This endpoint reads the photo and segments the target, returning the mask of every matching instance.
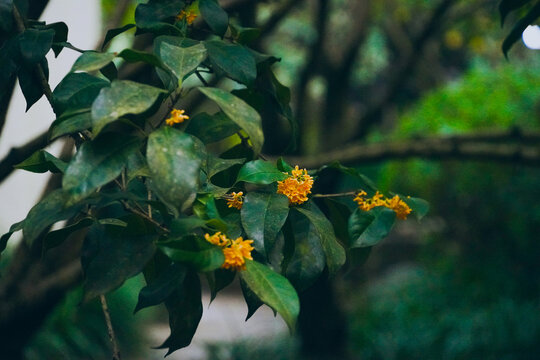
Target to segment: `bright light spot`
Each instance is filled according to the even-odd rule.
[[[529,25],[523,32],[522,36],[525,46],[531,49],[535,49],[536,50],[540,49],[540,27],[536,25]]]

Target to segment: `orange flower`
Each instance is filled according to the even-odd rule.
[[[229,208],[231,208],[233,207],[239,210],[242,208],[243,202],[243,192],[237,192],[239,193],[233,192],[233,193],[229,195],[232,197],[228,198],[227,199],[227,203]]]
[[[181,123],[190,118],[188,117],[190,116],[184,115],[185,111],[186,110],[183,110],[173,109],[170,114],[170,118],[166,119],[166,123],[167,125],[172,126],[175,124]]]
[[[278,188],[277,193],[282,194],[288,197],[290,204],[302,204],[308,200],[307,194],[311,193],[311,189],[313,185],[313,178],[307,174],[307,169],[300,169],[296,166],[291,172],[293,175],[282,181],[278,181]]]
[[[229,239],[224,235],[221,234],[221,232],[217,232],[211,236],[207,233],[206,235],[205,233],[205,239],[209,242],[215,245],[221,246],[221,247],[225,246],[229,243]]]
[[[400,199],[398,195],[396,195],[391,199],[387,199],[386,202],[386,207],[390,208],[391,209],[396,213],[396,217],[400,219],[405,220],[412,210],[411,209],[404,201]]]
[[[184,10],[182,10],[176,17],[177,20],[180,21],[184,19],[185,18],[188,25],[191,25],[196,18],[197,18],[197,14],[193,11],[192,10],[188,10],[187,12]]]
[[[221,267],[221,268],[239,271],[241,270],[245,270],[245,263],[246,259],[253,260],[251,253],[254,249],[252,245],[253,240],[245,240],[241,237],[239,237],[235,240],[228,239],[227,237],[218,232],[213,235],[205,234],[205,239],[215,245],[222,247],[222,250],[225,257],[225,260]]]
[[[388,208],[392,210],[396,213],[396,217],[400,219],[405,220],[412,211],[408,205],[397,195],[390,199],[386,198],[378,191],[376,193],[372,198],[366,198],[367,193],[362,190],[357,195],[353,200],[358,203],[359,208],[364,211],[369,211],[374,208],[379,206],[383,206]]]

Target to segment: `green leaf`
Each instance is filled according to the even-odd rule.
[[[232,283],[235,277],[236,273],[237,272],[224,269],[216,269],[215,271],[206,273],[206,275],[211,293],[210,303],[214,300],[217,295],[217,293]]]
[[[283,226],[287,218],[289,211],[289,202],[287,197],[283,195],[274,193],[262,193],[250,192],[245,197],[241,212],[242,224],[249,238],[254,241],[253,246],[260,253],[266,256],[267,252],[273,248],[277,235]]]
[[[246,132],[252,142],[254,153],[260,153],[264,140],[264,135],[262,131],[262,123],[260,115],[255,110],[242,100],[228,92],[217,88],[199,88],[200,91],[209,98],[218,104],[218,105],[230,119]]]
[[[509,13],[525,5],[530,2],[532,1],[530,0],[501,0],[499,4],[499,10],[501,18],[501,26],[503,26],[506,18]]]
[[[13,233],[23,229],[25,220],[19,222],[12,225],[11,226],[8,232],[4,234],[0,237],[0,254],[4,251],[7,245],[7,243],[9,239]]]
[[[128,157],[140,147],[140,139],[115,133],[106,133],[92,141],[83,143],[72,160],[69,164],[65,172],[62,183],[63,188],[72,196],[72,201],[75,202],[89,195],[99,187],[108,183],[120,175],[127,162]]]
[[[418,198],[409,197],[405,196],[400,196],[400,197],[411,209],[414,213],[417,219],[417,220],[421,220],[429,211],[430,207],[429,203],[425,200]]]
[[[19,84],[25,98],[27,104],[26,111],[44,95],[43,88],[41,84],[41,80],[36,71],[35,66],[31,65],[22,65],[19,69],[18,74]],[[48,68],[47,61],[45,57],[43,57],[41,63],[42,68],[44,72],[45,78],[48,79]]]
[[[69,30],[67,25],[63,22],[58,22],[49,24],[43,27],[46,29],[53,29],[55,33],[54,35],[52,49],[56,58],[60,54],[64,47],[65,46],[59,45],[54,45],[59,43],[63,43],[67,41],[68,32]]]
[[[279,157],[276,163],[277,168],[282,172],[291,172],[294,168],[287,163],[282,157]]]
[[[117,56],[123,59],[127,62],[132,63],[139,62],[143,62],[153,66],[159,68],[165,69],[165,67],[161,60],[158,57],[151,53],[147,52],[130,49],[129,48],[121,51]]]
[[[502,50],[506,58],[510,49],[521,37],[524,30],[537,19],[540,15],[540,3],[536,3],[536,5],[531,8],[525,16],[518,21],[504,40],[502,46]]]
[[[20,52],[24,61],[30,65],[38,64],[45,56],[51,48],[53,39],[56,32],[52,29],[46,30],[26,29],[19,37]]]
[[[154,225],[139,217],[131,215],[122,219],[128,223],[128,227],[122,227],[96,224],[91,227],[83,244],[81,252],[81,259],[84,275],[84,300],[86,301],[99,295],[104,294],[120,286],[127,279],[139,273],[154,254],[155,250],[154,242],[158,237]]]
[[[90,217],[87,217],[80,219],[76,222],[61,229],[52,231],[46,234],[43,241],[43,250],[45,251],[60,245],[73,233],[78,230],[89,226],[94,223],[94,219]]]
[[[177,46],[165,41],[161,41],[156,51],[158,55],[169,70],[170,69],[179,80],[184,81],[185,77],[195,70],[205,59],[207,55],[206,48],[201,43],[188,47]]]
[[[135,22],[139,28],[151,31],[161,31],[168,30],[174,33],[179,33],[179,30],[167,23],[169,20],[173,20],[176,15],[178,15],[184,6],[184,1],[180,0],[151,0],[144,4],[139,4],[135,11]]]
[[[265,305],[249,287],[244,280],[240,276],[240,283],[243,296],[245,301],[248,308],[248,313],[247,313],[245,321],[249,320],[262,305]]]
[[[109,88],[103,88],[94,102],[92,106],[93,130],[95,136],[109,123],[116,120],[122,116],[128,114],[138,114],[148,110],[165,91],[154,87],[126,80],[114,80]]]
[[[245,159],[225,159],[209,154],[208,156],[206,170],[207,177],[210,178],[215,175],[236,165],[244,164]]]
[[[391,230],[395,222],[395,212],[389,209],[379,207],[368,212],[358,209],[354,211],[349,220],[348,228],[351,241],[350,248],[367,247],[375,245],[387,236]]]
[[[0,2],[0,32],[2,31],[7,33],[10,32],[13,26],[13,1],[11,0],[3,0],[1,1]]]
[[[21,169],[36,173],[44,173],[48,171],[54,173],[65,172],[66,166],[67,168],[67,163],[57,158],[51,154],[43,150],[39,150],[22,162],[14,166],[14,168]]]
[[[232,79],[249,86],[254,82],[257,76],[257,72],[256,63],[251,53],[245,48],[239,45],[226,43],[219,40],[211,40],[204,43],[207,50],[210,61],[214,64],[216,68]]]
[[[320,237],[315,227],[306,217],[302,216],[295,212],[291,216],[291,222],[294,245],[294,251],[287,264],[285,275],[299,292],[308,288],[314,283],[324,270],[325,266],[325,254],[322,246]]]
[[[206,113],[200,113],[192,117],[185,131],[188,133],[193,135],[200,139],[203,143],[207,144],[219,141],[231,136],[240,131],[240,127],[221,111],[213,115],[210,115]]]
[[[280,314],[283,318],[292,332],[295,327],[300,308],[298,296],[294,288],[286,278],[273,271],[266,266],[255,261],[248,260],[246,263],[246,270],[239,272],[241,278],[255,295],[262,301]]]
[[[116,54],[112,53],[105,53],[93,51],[87,51],[80,55],[72,67],[71,72],[80,71],[87,71],[85,72],[95,71],[100,69],[111,63],[116,56]]]
[[[340,163],[337,160],[327,165],[322,166],[318,171],[319,172],[323,171],[323,170],[328,168],[335,169],[343,173],[353,177],[360,181],[363,187],[364,187],[375,192],[377,189],[373,181],[364,175],[360,173],[357,169],[344,166]]]
[[[329,272],[331,275],[336,273],[346,261],[345,251],[341,244],[337,240],[331,223],[326,217],[318,208],[314,203],[310,201],[299,206],[295,206],[294,209],[306,216],[314,226],[315,230],[319,237],[324,251]]]
[[[91,108],[92,104],[102,88],[111,85],[108,81],[91,75],[86,73],[68,73],[53,91],[53,101],[55,109],[59,115],[69,109],[78,111],[81,109]]]
[[[240,170],[238,174],[236,182],[240,182],[241,181],[258,184],[270,184],[277,181],[281,181],[287,178],[288,174],[282,172],[277,169],[275,165],[270,162],[262,160],[255,160],[246,163]]]
[[[194,229],[202,227],[206,224],[206,220],[193,216],[185,218],[173,219],[170,225],[171,236],[176,237],[184,236]]]
[[[348,206],[342,203],[337,201],[330,198],[327,198],[323,200],[325,204],[328,209],[329,219],[333,226],[336,235],[339,240],[344,244],[350,244],[348,229],[348,221],[351,215],[351,211]]]
[[[12,89],[15,77],[19,69],[21,61],[20,58],[20,54],[18,42],[18,37],[14,35],[14,37],[7,39],[2,45],[0,49],[0,67],[3,71],[0,71],[0,97],[4,97],[5,92]],[[0,27],[2,26],[2,22],[0,19]],[[10,20],[12,16],[12,13],[10,13]]]
[[[165,302],[169,315],[169,323],[171,330],[171,334],[159,348],[169,348],[166,356],[178,349],[188,346],[191,342],[202,316],[202,307],[200,282],[197,273],[193,272],[188,272],[181,286],[173,292]]]
[[[228,27],[228,21],[229,23],[228,15],[220,6],[216,0],[199,0],[199,9],[203,18],[216,35],[223,37]]]
[[[91,127],[92,123],[91,111],[89,108],[63,115],[56,119],[51,125],[49,132],[49,140],[51,141],[55,139],[64,135],[76,133],[87,129]]]
[[[160,248],[171,260],[192,266],[197,270],[203,272],[216,270],[224,263],[225,259],[222,249],[218,246],[212,244],[204,239],[194,236],[187,236],[179,240],[175,240],[160,244]]]
[[[138,296],[138,300],[134,312],[135,313],[144,308],[157,305],[163,302],[180,286],[181,286],[185,278],[187,272],[185,268],[178,264],[171,264],[147,284],[140,292]]]
[[[194,202],[199,185],[199,174],[202,162],[200,155],[197,151],[195,143],[191,136],[176,129],[169,127],[163,127],[149,135],[147,150],[147,159],[153,181],[153,185],[158,195],[163,201],[180,210],[186,209]]]
[[[128,24],[121,27],[108,30],[104,39],[104,41],[101,47],[102,51],[108,43],[115,37],[122,33],[135,27],[135,24]]]
[[[50,193],[30,210],[24,222],[23,233],[25,241],[31,246],[40,234],[53,224],[59,221],[71,218],[79,212],[83,206],[82,204],[68,205],[69,194],[61,189],[59,189]]]

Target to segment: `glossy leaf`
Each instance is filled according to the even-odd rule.
[[[215,0],[199,0],[199,8],[202,16],[206,22],[216,35],[223,36],[227,30],[229,21],[227,13],[220,7],[219,3]]]
[[[186,268],[178,264],[171,264],[163,270],[157,277],[148,282],[148,284],[139,292],[137,305],[136,306],[134,312],[135,313],[144,308],[157,305],[165,301],[177,288],[181,286],[187,273]]]
[[[130,216],[123,219],[128,223],[128,227],[95,224],[89,231],[83,245],[81,252],[81,259],[84,275],[84,300],[86,301],[99,295],[104,294],[120,286],[127,279],[139,273],[154,254],[155,250],[154,242],[158,236],[155,230],[154,225],[136,216]]]
[[[0,237],[0,254],[4,251],[7,245],[7,243],[12,234],[23,229],[25,220],[12,224],[8,232],[4,234]]]
[[[248,312],[246,316],[245,321],[249,320],[262,305],[265,305],[249,287],[244,280],[240,276],[240,283],[243,296],[245,301],[248,308]]]
[[[283,195],[274,193],[262,193],[250,192],[245,197],[241,212],[242,223],[249,239],[254,240],[253,247],[260,253],[266,256],[267,252],[273,248],[276,237],[286,221],[289,211],[289,201],[287,197]]]
[[[151,0],[146,3],[139,4],[136,9],[135,14],[135,22],[139,28],[146,29],[151,31],[156,30],[163,30],[167,29],[172,32],[176,28],[166,22],[178,15],[184,6],[184,1],[180,0],[171,0],[167,1],[159,0]],[[180,31],[176,29],[176,32]]]
[[[63,22],[58,22],[54,23],[48,24],[44,27],[47,29],[51,29],[55,32],[53,40],[52,49],[56,58],[60,54],[64,47],[65,46],[59,45],[54,45],[59,43],[63,43],[67,41],[68,31],[68,26]]]
[[[175,75],[181,82],[185,77],[196,69],[202,61],[204,61],[207,55],[205,45],[199,44],[188,47],[184,47],[176,46],[168,42],[162,41],[159,46],[157,52],[163,62]]]
[[[45,251],[60,245],[73,233],[76,231],[89,226],[94,223],[94,219],[90,217],[87,217],[80,219],[76,222],[61,229],[52,231],[45,235],[43,242],[43,248]]]
[[[215,271],[206,273],[206,275],[211,293],[210,301],[213,301],[217,295],[217,293],[232,283],[235,277],[236,273],[237,272],[225,269],[216,269]]]
[[[238,182],[242,181],[250,183],[259,184],[270,184],[277,181],[281,181],[287,178],[288,175],[278,170],[275,165],[269,162],[261,160],[255,160],[246,163],[240,170],[236,181]]]
[[[211,115],[204,113],[200,113],[192,117],[185,131],[199,138],[203,143],[207,144],[219,141],[231,136],[240,131],[240,127],[222,112]]]
[[[404,196],[400,196],[401,199],[410,207],[417,219],[417,220],[421,220],[429,211],[430,207],[429,203],[425,200],[418,198]]]
[[[128,114],[138,114],[148,110],[165,91],[155,87],[142,84],[126,80],[117,80],[112,82],[111,87],[102,89],[92,105],[93,131],[95,136],[109,123],[116,120],[122,116]]]
[[[55,173],[64,172],[67,166],[67,163],[57,158],[51,154],[43,150],[39,150],[22,162],[14,166],[14,168],[21,169],[36,173],[44,173],[48,171]]]
[[[355,211],[350,217],[348,227],[351,241],[350,248],[367,247],[375,245],[387,236],[391,230],[395,222],[395,212],[386,208],[376,208],[368,212],[357,209]]]
[[[313,202],[309,202],[293,208],[305,216],[306,216],[313,225],[321,241],[321,244],[325,254],[328,268],[330,274],[335,274],[345,262],[346,258],[344,249],[341,244],[337,241],[332,225],[326,217]]]
[[[262,125],[260,116],[255,110],[242,100],[228,92],[217,88],[199,88],[200,91],[209,98],[218,104],[218,105],[230,119],[246,132],[252,142],[254,153],[260,153],[264,140],[264,136],[262,130]]]
[[[132,63],[138,62],[142,62],[146,63],[155,67],[164,69],[165,67],[161,60],[158,57],[151,53],[147,52],[130,49],[129,48],[121,51],[117,56],[123,59],[127,62]]]
[[[251,54],[247,49],[240,45],[226,43],[218,40],[212,40],[204,42],[210,60],[216,67],[230,78],[248,86],[252,84],[257,76],[256,62]]]
[[[55,120],[51,125],[49,132],[49,138],[51,141],[55,139],[64,135],[71,134],[88,129],[92,126],[92,121],[91,112],[89,108],[81,111],[76,112],[63,115]]]
[[[246,270],[240,272],[240,277],[254,294],[262,301],[280,314],[287,324],[290,330],[294,331],[300,308],[298,296],[295,290],[288,280],[264,265],[255,261],[246,261]]]
[[[169,127],[163,127],[149,135],[147,150],[147,159],[153,181],[153,185],[159,196],[163,201],[180,210],[184,209],[191,205],[195,199],[199,184],[199,173],[202,162],[201,156],[197,152],[195,143],[191,136],[176,129]]]
[[[225,159],[209,154],[207,160],[206,171],[207,177],[210,178],[215,175],[236,165],[244,164],[245,159]]]
[[[104,49],[111,40],[115,37],[122,33],[131,29],[135,27],[135,24],[128,24],[121,27],[108,30],[105,36],[104,41],[100,49]]]
[[[27,104],[26,111],[32,107],[44,94],[43,88],[41,84],[41,80],[38,76],[34,65],[22,65],[19,69],[18,73],[19,85],[24,96]],[[44,57],[41,62],[41,66],[44,72],[45,78],[48,79],[48,67],[46,58]]]
[[[202,272],[211,271],[219,268],[224,263],[225,259],[222,249],[218,246],[212,244],[201,238],[193,236],[187,236],[181,239],[170,241],[160,244],[160,249],[173,261],[192,266],[197,270]]]
[[[78,111],[81,109],[89,109],[102,88],[111,85],[108,81],[91,75],[86,73],[68,73],[53,91],[53,101],[56,111],[60,114],[69,109]]]
[[[87,72],[99,70],[109,64],[117,56],[113,53],[105,53],[93,51],[87,51],[79,56],[79,57],[75,62],[71,69],[72,72],[79,71],[87,71]]]
[[[45,56],[51,48],[55,33],[53,29],[45,30],[27,29],[20,35],[19,40],[20,52],[24,61],[28,64],[33,65],[39,63]]]
[[[62,183],[63,188],[72,196],[72,201],[75,202],[89,195],[99,187],[108,183],[118,177],[127,163],[128,157],[140,148],[140,139],[113,133],[108,133],[91,141],[83,143],[72,160],[69,164],[65,172]]]

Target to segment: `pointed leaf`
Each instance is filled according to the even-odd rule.
[[[67,163],[57,158],[51,154],[43,150],[39,150],[22,162],[14,166],[14,168],[21,169],[36,173],[44,173],[48,171],[55,173],[64,172],[67,166]]]
[[[207,278],[209,286],[211,292],[211,296],[210,301],[212,302],[217,295],[217,293],[232,283],[235,277],[236,273],[237,272],[225,269],[216,269],[215,271],[206,273]]]
[[[86,73],[68,73],[53,91],[53,100],[55,108],[58,114],[60,114],[69,109],[77,111],[84,108],[90,108],[92,104],[102,88],[111,85],[108,81],[91,75]]]
[[[107,44],[115,37],[122,33],[135,27],[135,24],[128,24],[121,27],[108,30],[104,39],[101,49],[104,49]]]
[[[252,84],[257,76],[257,69],[255,60],[252,55],[247,49],[240,45],[226,43],[219,40],[211,40],[204,43],[207,50],[209,58],[216,67],[230,78],[248,86]]]
[[[187,236],[179,240],[170,241],[159,245],[161,250],[173,261],[192,266],[197,270],[203,272],[216,270],[224,263],[225,259],[222,249],[218,246],[214,245],[203,239],[193,236]]]
[[[173,45],[168,42],[161,41],[157,53],[163,62],[174,74],[180,81],[183,81],[185,77],[197,68],[202,61],[204,61],[207,55],[206,48],[200,43],[196,45],[188,47],[182,47]]]
[[[76,112],[63,115],[55,120],[51,125],[49,132],[49,138],[51,141],[55,139],[64,135],[71,134],[88,129],[92,126],[92,120],[91,113],[90,109],[83,109],[83,110]]]
[[[207,144],[219,141],[231,136],[240,131],[240,127],[227,116],[222,111],[213,115],[210,115],[206,113],[200,113],[193,116],[186,129],[186,132],[195,136],[200,139],[203,143]]]
[[[400,197],[411,209],[414,213],[417,219],[417,220],[421,220],[429,211],[430,207],[429,203],[425,200],[418,198],[404,196],[400,196]]]
[[[23,59],[26,63],[31,65],[39,63],[45,56],[51,48],[53,39],[56,32],[52,29],[46,30],[26,29],[19,37],[19,41],[20,51]]]
[[[506,58],[510,49],[522,36],[524,30],[537,19],[540,15],[540,3],[536,3],[536,5],[531,8],[526,15],[517,22],[514,26],[511,31],[504,40],[502,46],[502,50]]]
[[[155,278],[150,281],[140,292],[138,296],[138,301],[134,311],[135,313],[144,308],[160,304],[166,300],[177,288],[181,286],[185,278],[187,270],[179,264],[171,264],[166,268]]]
[[[355,211],[350,217],[348,227],[351,240],[351,248],[374,246],[387,236],[395,223],[395,211],[388,209],[379,207],[367,212],[357,209]]]
[[[227,30],[229,20],[228,15],[220,6],[216,0],[199,0],[199,8],[202,16],[206,22],[210,27],[216,35],[223,36]]]
[[[243,296],[245,301],[248,308],[248,312],[246,316],[245,321],[249,320],[264,303],[261,301],[249,287],[244,280],[240,276],[240,283]]]
[[[87,51],[79,56],[72,67],[71,72],[80,71],[84,71],[89,72],[98,70],[104,67],[110,63],[117,56],[113,53],[104,53],[93,51]]]
[[[282,172],[277,169],[275,165],[269,162],[261,160],[255,160],[246,163],[240,170],[237,178],[236,183],[241,181],[258,184],[270,184],[277,181],[281,181],[287,178],[288,174]]]
[[[90,217],[85,217],[72,224],[65,227],[61,229],[52,231],[47,234],[44,238],[43,243],[43,250],[45,251],[57,246],[61,244],[73,233],[78,230],[89,226],[94,223],[94,219]]]

